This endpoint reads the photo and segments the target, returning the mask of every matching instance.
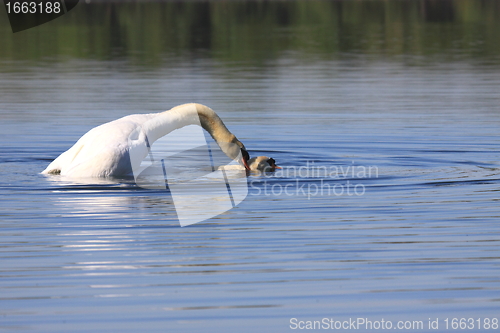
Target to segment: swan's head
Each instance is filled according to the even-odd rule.
[[[248,166],[251,171],[269,172],[273,172],[277,169],[281,169],[281,167],[280,167],[275,164],[275,160],[266,156],[257,156],[259,157],[255,157],[248,160]]]
[[[236,159],[244,166],[246,170],[250,170],[248,163],[250,157],[248,152],[243,144],[233,136],[232,142],[217,142],[222,150],[228,157],[232,159]]]
[[[249,165],[250,156],[246,149],[243,147],[241,150],[242,162],[246,170],[251,170],[250,166]]]

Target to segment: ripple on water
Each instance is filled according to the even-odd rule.
[[[27,113],[9,112],[8,123],[2,123],[0,155],[0,258],[0,284],[4,327],[56,332],[64,329],[132,331],[139,326],[160,330],[167,328],[215,331],[221,327],[250,332],[263,327],[270,331],[282,331],[292,317],[305,319],[360,317],[427,321],[429,317],[496,317],[499,285],[498,192],[498,113],[497,81],[488,75],[491,85],[483,85],[486,73],[469,68],[458,72],[447,68],[406,67],[397,63],[363,63],[364,70],[348,71],[352,66],[340,61],[296,62],[274,69],[272,75],[252,70],[253,80],[235,78],[230,67],[179,74],[182,83],[210,82],[200,97],[179,88],[169,70],[114,73],[101,62],[82,63],[64,85],[44,77],[26,81],[18,107],[27,108]],[[284,168],[282,173],[248,176],[249,194],[237,207],[197,225],[180,229],[170,192],[141,189],[129,179],[84,181],[39,174],[50,162],[93,126],[138,110],[158,112],[158,82],[175,105],[195,99],[214,107],[254,156],[268,155]],[[62,89],[74,89],[74,99],[111,87],[113,96],[136,96],[120,103],[120,98],[75,104],[55,98]],[[29,92],[44,84],[47,100],[61,102],[40,105]],[[83,69],[96,65],[105,75],[96,82]],[[449,97],[460,87],[462,103],[449,104]],[[331,75],[310,76],[322,69],[336,72]],[[477,94],[490,96],[473,108]],[[137,95],[136,79],[141,79],[143,94]],[[348,191],[349,186],[364,190],[362,194]],[[240,103],[235,110],[234,100],[253,101],[249,104]],[[372,167],[372,174],[360,172]],[[309,93],[304,97],[297,86]]]

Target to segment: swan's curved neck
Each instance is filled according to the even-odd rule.
[[[197,114],[198,114],[201,126],[211,135],[213,139],[219,143],[223,142],[226,143],[233,143],[240,142],[236,139],[235,135],[230,132],[217,114],[210,108],[204,105],[196,104]]]
[[[236,145],[240,149],[246,150],[244,145],[229,131],[220,118],[211,108],[201,104],[192,103],[190,104],[185,104],[175,107],[170,110],[160,113],[143,126],[143,129],[147,135],[149,143],[151,144],[161,137],[177,129],[190,125],[199,125],[207,131],[227,155],[234,159],[237,153],[235,149],[230,149],[227,147]]]

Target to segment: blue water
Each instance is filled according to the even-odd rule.
[[[476,325],[467,332],[478,331],[477,323],[500,318],[499,194],[500,182],[500,67],[466,60],[408,65],[405,61],[372,59],[307,61],[291,54],[269,64],[262,71],[244,63],[229,66],[207,59],[188,61],[176,58],[159,70],[145,70],[123,61],[108,62],[77,60],[42,64],[14,64],[12,71],[0,73],[0,257],[0,328],[7,331],[65,332],[222,332],[292,332],[290,319],[312,321],[326,318],[341,321],[362,318],[373,321],[423,321],[421,332],[429,331],[429,320],[439,319],[439,331],[445,331],[445,318],[472,318]],[[56,157],[93,126],[133,113],[159,112],[185,102],[198,102],[212,107],[254,156],[271,155],[284,170],[273,175],[249,175],[249,196],[235,208],[203,222],[180,228],[169,192],[143,189],[127,180],[82,181],[38,174]]]

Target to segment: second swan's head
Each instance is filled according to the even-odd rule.
[[[277,166],[275,160],[266,156],[257,156],[259,157],[255,157],[248,160],[248,168],[252,171],[269,172],[273,172],[277,169],[281,169],[281,167]]]

